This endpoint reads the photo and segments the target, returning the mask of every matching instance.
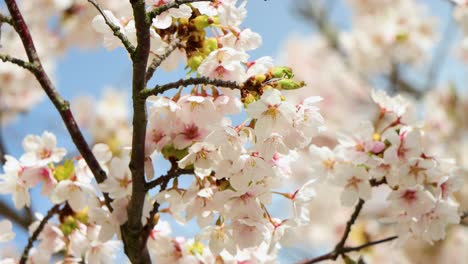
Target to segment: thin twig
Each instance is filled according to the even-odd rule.
[[[366,243],[359,246],[353,247],[343,247],[340,255],[343,255],[350,252],[359,251],[368,247],[387,242],[397,239],[397,236],[393,236],[386,238]],[[329,253],[325,254],[309,260],[300,263],[303,264],[308,264],[317,263],[326,260],[330,260],[334,259],[333,251]]]
[[[60,204],[57,204],[50,209],[41,221],[39,225],[28,240],[27,246],[24,249],[19,263],[21,264],[25,264],[28,258],[29,252],[32,247],[34,242],[35,242],[47,223],[55,214],[59,212]]]
[[[166,49],[164,53],[164,54],[156,56],[157,57],[153,59],[151,64],[150,65],[147,70],[146,77],[146,82],[148,82],[152,77],[157,68],[158,68],[165,59],[171,55],[174,50],[180,47],[181,47],[180,39],[175,38],[171,43]]]
[[[464,212],[460,215],[460,219],[463,220],[468,217],[468,210]]]
[[[98,3],[94,0],[88,0],[88,2],[92,4],[98,11],[102,16],[103,17],[105,22],[109,27],[112,31],[114,35],[115,36],[120,39],[120,40],[130,55],[131,55],[135,52],[135,48],[132,44],[128,39],[125,34],[123,34],[120,27],[116,25],[111,21],[110,20],[105,13]]]
[[[4,0],[12,17],[13,21],[13,26],[21,39],[22,42],[30,63],[34,65],[34,69],[30,70],[34,75],[47,95],[58,111],[70,135],[72,140],[89,167],[98,183],[102,183],[106,178],[106,174],[92,152],[75,120],[72,111],[71,113],[69,102],[64,99],[59,93],[51,81],[44,69],[35,47],[34,42],[31,36],[28,28],[19,9],[15,0]],[[110,197],[104,192],[105,203],[111,212],[112,210]]]
[[[179,176],[185,174],[192,174],[194,173],[193,169],[181,169],[177,167],[174,171],[174,169],[169,170],[166,174],[161,176],[154,180],[145,184],[146,189],[149,190],[158,186],[164,183],[165,182],[178,177]]]
[[[157,95],[163,93],[168,90],[177,88],[181,87],[186,87],[192,85],[212,85],[220,87],[224,87],[234,89],[239,89],[239,90],[243,89],[243,85],[232,81],[227,81],[216,79],[211,79],[207,77],[195,77],[197,78],[181,79],[175,82],[168,83],[163,85],[157,85],[152,89],[146,89],[141,92],[142,97],[146,98],[151,95]]]
[[[11,17],[5,15],[0,13],[0,23],[6,23],[12,25],[13,23],[13,21]]]
[[[32,72],[35,72],[37,69],[34,64],[31,63],[17,58],[15,58],[5,54],[0,54],[0,59],[4,62],[8,62],[12,63],[16,65]]]
[[[350,220],[348,221],[347,226],[345,233],[340,242],[334,249],[334,250],[330,252],[308,260],[301,262],[301,264],[308,264],[317,263],[326,260],[336,260],[337,257],[341,255],[342,256],[347,253],[361,250],[368,247],[387,242],[394,240],[398,238],[398,236],[393,236],[379,240],[373,241],[354,247],[344,247],[344,242],[347,238],[347,234],[349,234],[350,228],[353,222],[351,219],[356,218],[362,208],[358,202],[358,204]],[[461,220],[468,217],[468,211],[464,211],[460,216]],[[341,248],[339,246],[341,242]]]
[[[172,8],[177,8],[184,4],[188,4],[196,2],[212,2],[215,0],[176,0],[173,2],[171,2],[160,6],[155,8],[149,12],[147,13],[148,21],[152,21],[155,17],[168,10]]]
[[[306,264],[315,263],[325,260],[335,260],[341,255],[343,255],[350,251],[346,251],[345,243],[351,231],[352,225],[354,224],[358,217],[362,209],[365,202],[364,200],[360,199],[359,200],[354,211],[347,223],[342,237],[335,247],[332,251],[328,253],[312,259],[302,262],[302,264]]]
[[[342,250],[351,230],[352,225],[354,224],[358,217],[362,209],[365,202],[363,199],[359,199],[358,204],[357,204],[353,213],[347,223],[346,226],[344,233],[341,239],[336,246],[334,250],[336,252],[336,256],[338,256]]]
[[[193,170],[183,170],[179,169],[178,165],[176,160],[170,159],[171,167],[167,174],[159,177],[159,178],[152,182],[150,182],[150,185],[160,185],[159,193],[167,189],[167,186],[171,179],[178,177],[182,174],[189,173],[193,173]],[[144,226],[143,231],[141,235],[141,239],[145,245],[151,232],[155,225],[154,217],[158,213],[160,205],[156,200],[153,205],[153,209],[150,211],[149,218],[146,225]]]
[[[13,221],[24,229],[27,230],[29,226],[33,221],[33,217],[32,216],[31,211],[27,206],[24,210],[24,214],[20,214],[19,211],[16,210],[10,207],[5,203],[2,201],[0,201],[0,214],[4,216],[8,219]]]

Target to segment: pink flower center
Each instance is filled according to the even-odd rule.
[[[199,130],[197,126],[193,124],[189,125],[187,125],[182,133],[188,141],[189,140],[194,140],[201,136],[200,135]]]
[[[404,192],[401,197],[403,200],[409,204],[410,204],[417,200],[417,196],[416,191],[410,190],[408,190]]]

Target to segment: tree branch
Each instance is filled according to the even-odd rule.
[[[25,264],[28,258],[29,252],[32,247],[34,242],[35,242],[47,223],[55,214],[59,212],[60,204],[57,204],[50,209],[41,221],[39,225],[33,233],[29,239],[27,245],[24,249],[19,263],[21,264]]]
[[[177,8],[184,4],[188,4],[196,2],[212,2],[215,0],[176,0],[173,2],[171,2],[155,8],[146,14],[149,22],[152,23],[152,20],[162,13],[172,8]]]
[[[166,175],[163,175],[152,181],[145,184],[145,188],[148,190],[152,190],[151,189],[163,184],[165,182],[178,177],[179,176],[185,174],[192,174],[194,173],[193,169],[181,169],[177,167],[175,169],[171,168],[172,169],[168,171]]]
[[[5,54],[0,54],[0,59],[4,62],[9,62],[25,69],[29,71],[33,72],[37,71],[37,69],[33,63],[30,63],[20,59],[15,58]]]
[[[302,264],[307,264],[316,263],[325,260],[336,260],[339,256],[351,251],[355,251],[356,250],[345,251],[350,248],[343,247],[350,233],[352,225],[354,224],[358,217],[362,209],[365,202],[364,200],[360,199],[359,200],[354,211],[347,223],[342,237],[335,247],[332,251],[328,253],[312,259],[302,262]],[[394,239],[397,237],[393,238]]]
[[[343,255],[350,252],[359,251],[368,247],[387,242],[394,240],[398,237],[396,236],[392,236],[387,238],[366,243],[359,246],[353,247],[344,247],[339,255]],[[303,264],[308,264],[317,263],[326,260],[335,260],[334,256],[334,252],[330,252],[330,253],[325,254],[309,260],[300,263]]]
[[[120,40],[129,54],[131,55],[135,52],[135,48],[124,34],[121,32],[120,27],[111,22],[107,16],[98,3],[94,0],[88,0],[88,2],[92,4],[98,11],[102,16],[104,18],[105,22],[113,32],[114,36],[115,36],[120,39]]]
[[[0,201],[0,214],[4,216],[8,219],[13,221],[17,224],[19,225],[26,230],[27,230],[29,226],[33,221],[32,213],[30,209],[31,208],[25,208],[23,214],[20,214],[19,211],[9,207],[7,204],[2,201]]]
[[[244,86],[235,82],[231,81],[227,81],[216,79],[211,79],[207,77],[195,77],[197,78],[181,79],[175,82],[168,83],[163,85],[157,85],[152,89],[145,89],[141,91],[141,95],[144,99],[151,95],[157,95],[163,93],[168,90],[180,87],[186,87],[192,85],[212,85],[220,87],[224,87],[233,89],[237,89],[241,90]]]
[[[145,144],[147,120],[146,103],[145,98],[141,98],[140,93],[145,87],[146,83],[146,72],[150,48],[150,30],[151,22],[147,20],[146,13],[146,6],[144,0],[129,0],[132,6],[137,38],[137,47],[131,58],[133,63],[132,90],[133,112],[133,123],[132,142],[131,157],[129,167],[132,173],[132,195],[127,210],[128,220],[121,228],[125,251],[127,255],[132,263],[149,263],[150,259],[146,244],[141,239],[141,234],[143,227],[141,221],[146,192],[145,183],[146,183],[144,166],[145,154]]]
[[[160,188],[159,193],[167,189],[167,186],[171,179],[175,178],[183,174],[193,173],[193,169],[179,169],[176,159],[170,159],[171,167],[169,171],[168,171],[166,175],[160,177],[153,181],[148,183],[147,186],[148,190],[160,184]],[[141,236],[142,241],[146,245],[149,236],[156,223],[154,217],[158,213],[160,205],[156,200],[153,205],[153,209],[150,212],[149,218],[147,223],[144,227]]]
[[[164,54],[160,55],[153,59],[151,64],[150,65],[147,70],[146,77],[146,83],[151,79],[153,75],[156,70],[167,57],[169,57],[175,49],[176,49],[182,46],[181,45],[180,39],[175,38],[171,43],[166,49]]]
[[[13,21],[11,17],[5,15],[0,13],[0,23],[6,23],[12,25],[13,25]]]
[[[336,260],[338,256],[342,256],[350,252],[359,251],[368,247],[387,242],[394,240],[398,238],[398,236],[393,236],[379,240],[373,241],[354,247],[344,247],[344,243],[348,236],[352,225],[357,218],[364,202],[363,201],[361,205],[361,199],[347,224],[345,232],[342,238],[339,243],[335,246],[334,250],[330,252],[308,260],[301,262],[301,264],[308,264],[317,263],[326,260]],[[468,211],[464,211],[460,216],[461,220],[468,217]]]
[[[34,65],[34,70],[31,70],[43,89],[58,111],[70,135],[72,140],[89,167],[98,183],[103,182],[106,178],[106,174],[95,157],[87,143],[76,122],[70,109],[69,102],[63,99],[49,78],[42,65],[40,58],[39,58],[33,41],[28,28],[24,20],[15,0],[5,0],[5,1],[13,20],[13,26],[20,37],[27,55],[30,63]],[[110,204],[111,200],[106,193],[104,193],[105,203],[111,212],[112,208]]]

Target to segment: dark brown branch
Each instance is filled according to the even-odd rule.
[[[0,214],[4,216],[8,219],[12,221],[13,221],[24,229],[27,230],[29,226],[33,221],[33,217],[30,208],[25,208],[23,214],[20,214],[20,212],[10,207],[5,203],[2,201],[0,201]]]
[[[468,210],[464,212],[460,215],[460,219],[463,220],[468,217]]]
[[[164,54],[158,56],[152,60],[152,62],[148,68],[146,75],[146,82],[147,82],[151,79],[153,75],[156,70],[166,58],[170,56],[174,50],[181,47],[181,45],[180,40],[176,38],[171,43],[166,49]]]
[[[346,250],[345,243],[351,231],[351,229],[353,225],[357,219],[362,209],[365,202],[364,200],[360,199],[359,200],[354,211],[347,223],[342,237],[335,247],[332,251],[326,254],[320,256],[313,259],[302,262],[304,264],[316,263],[325,260],[335,260],[341,255],[343,255],[350,251],[344,251]]]
[[[334,250],[336,252],[336,256],[334,259],[339,255],[342,250],[351,230],[352,225],[354,224],[358,217],[362,209],[365,202],[364,200],[360,199],[359,198],[358,204],[357,204],[353,213],[347,223],[346,226],[344,233],[341,239],[336,246]]]
[[[344,247],[339,255],[343,255],[347,253],[358,251],[359,251],[368,247],[383,243],[385,243],[396,239],[398,237],[396,236],[391,236],[391,237],[366,243],[359,246],[353,247]],[[325,254],[309,260],[300,263],[303,264],[309,264],[316,263],[327,260],[335,260],[334,256],[334,252],[330,252],[330,253]]]
[[[146,89],[141,92],[142,97],[146,98],[151,95],[157,95],[162,93],[168,90],[177,88],[181,87],[186,87],[192,85],[211,85],[220,87],[224,87],[234,89],[242,89],[244,85],[231,81],[227,81],[216,79],[211,79],[207,77],[195,77],[197,78],[181,79],[175,82],[168,83],[163,85],[157,85],[152,89]]]
[[[19,263],[21,264],[25,264],[28,258],[29,252],[32,247],[34,242],[35,242],[47,223],[55,214],[59,212],[60,204],[53,206],[47,213],[41,221],[39,225],[28,240],[27,246],[24,249]]]
[[[95,157],[87,143],[71,112],[69,102],[63,99],[49,78],[43,67],[40,59],[37,53],[32,37],[15,0],[4,0],[12,17],[13,21],[13,26],[20,37],[27,55],[30,63],[34,65],[34,70],[31,70],[43,89],[58,111],[70,135],[72,140],[94,175],[97,182],[100,183],[106,179],[106,174]],[[110,204],[111,201],[107,194],[104,193],[104,197],[108,208],[112,211],[112,208]]]
[[[187,170],[179,168],[176,160],[170,159],[171,167],[165,176],[161,176],[157,179],[147,184],[154,187],[160,184],[160,188],[159,193],[167,189],[167,186],[171,179],[173,179],[183,174],[193,173],[193,170]],[[149,218],[147,223],[144,227],[141,236],[143,243],[146,244],[149,236],[151,232],[155,225],[155,215],[158,213],[160,205],[156,200],[153,205],[153,208],[150,212]]]
[[[192,174],[194,173],[193,169],[181,169],[177,167],[176,169],[172,169],[168,171],[166,175],[161,176],[154,180],[145,184],[146,189],[149,190],[163,184],[165,182],[178,177],[181,175],[186,174]]]
[[[128,220],[121,228],[125,251],[127,255],[132,263],[150,263],[150,258],[145,241],[141,241],[141,233],[143,228],[141,220],[145,198],[147,191],[145,187],[145,172],[144,168],[146,128],[147,124],[146,99],[140,97],[140,92],[145,88],[146,82],[146,72],[150,48],[150,31],[151,21],[147,20],[145,0],[130,0],[132,7],[135,23],[137,42],[137,46],[135,51],[131,57],[133,65],[132,87],[133,115],[132,149],[129,167],[132,173],[132,192],[130,201],[127,210]]]
[[[94,0],[88,0],[88,2],[92,4],[98,11],[102,16],[104,18],[105,22],[109,27],[112,31],[114,35],[115,36],[120,39],[120,40],[126,49],[129,54],[131,55],[135,52],[135,48],[124,34],[121,32],[120,27],[111,22],[107,16],[98,3]]]
[[[147,14],[148,20],[151,24],[151,22],[155,17],[168,10],[172,8],[177,8],[184,4],[188,4],[196,2],[212,2],[215,0],[176,0],[173,2],[171,2],[155,8],[149,12]]]
[[[381,180],[371,179],[369,182],[372,187],[374,187],[379,186],[383,184],[387,184],[387,181],[385,177],[384,176]]]

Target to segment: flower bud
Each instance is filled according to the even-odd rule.
[[[246,107],[251,103],[255,102],[256,101],[256,97],[251,93],[249,93],[243,98],[244,106]]]
[[[75,218],[71,216],[67,216],[60,226],[60,228],[64,235],[67,236],[71,234],[74,230],[78,228],[78,224],[76,219]]]
[[[189,67],[191,71],[196,71],[200,65],[203,61],[204,60],[204,56],[200,55],[195,55],[191,57],[190,57],[187,62],[187,66]]]
[[[291,90],[298,89],[304,86],[305,84],[305,82],[303,81],[297,82],[293,80],[289,79],[284,79],[277,81],[276,86],[277,89],[284,90]]]
[[[78,212],[75,213],[75,219],[79,221],[84,224],[87,224],[88,222],[88,214],[89,208],[87,207],[82,210]]]
[[[212,24],[219,24],[219,18],[217,17],[209,17],[206,15],[199,15],[192,20],[197,30],[201,31]]]
[[[165,159],[169,160],[170,158],[174,158],[177,160],[179,160],[186,156],[188,153],[188,148],[180,150],[175,148],[171,145],[167,145],[169,146],[165,146],[161,151],[161,152]]]
[[[278,66],[276,67],[270,68],[268,73],[273,77],[271,78],[288,78],[288,79],[293,77],[292,69],[290,67]]]
[[[217,49],[218,49],[218,42],[216,38],[208,38],[204,40],[203,45],[203,53],[206,55],[210,54],[213,51]]]
[[[253,85],[255,85],[255,86],[260,84],[264,82],[266,79],[266,78],[265,74],[260,74],[253,76]]]

